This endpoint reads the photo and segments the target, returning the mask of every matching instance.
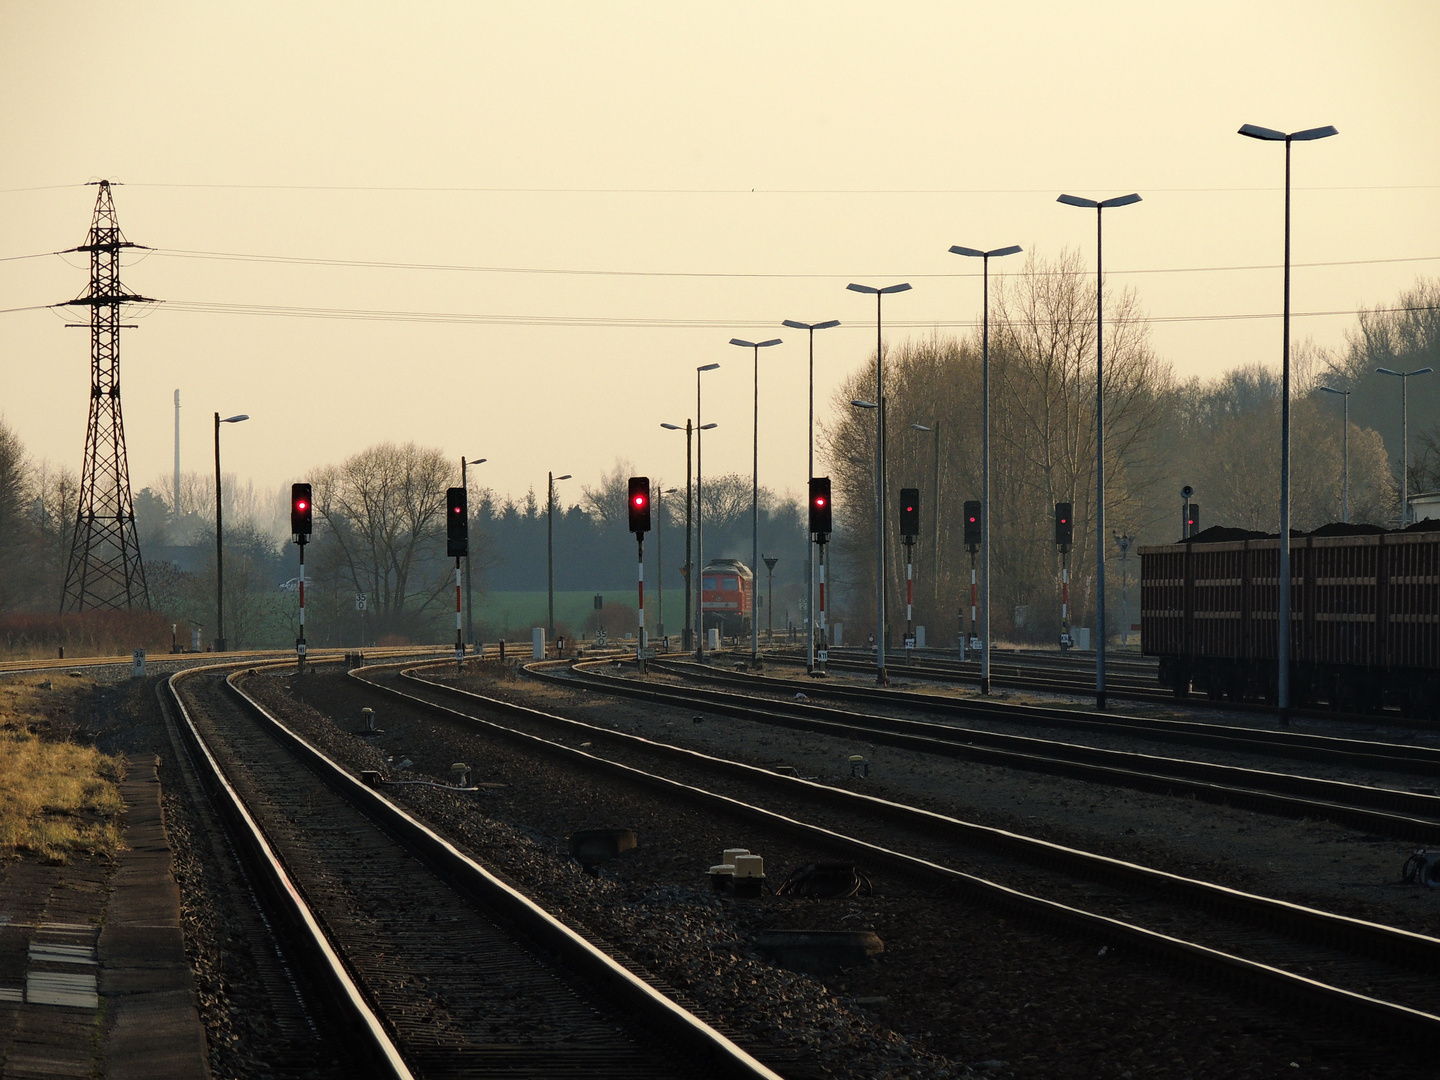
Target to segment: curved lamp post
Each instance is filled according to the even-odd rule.
[[[1097,214],[1097,301],[1096,324],[1097,339],[1096,414],[1096,470],[1097,494],[1095,522],[1097,573],[1096,607],[1096,706],[1100,711],[1106,709],[1105,668],[1106,636],[1105,601],[1104,484],[1103,299],[1102,219],[1103,209],[1134,204],[1142,200],[1139,195],[1134,193],[1099,201],[1063,194],[1056,200],[1067,205],[1095,209]]]
[[[982,258],[983,272],[982,399],[982,410],[981,573],[982,646],[980,692],[987,696],[990,691],[991,626],[990,579],[990,513],[989,493],[990,471],[990,397],[988,351],[988,262],[990,257],[1000,257],[1021,252],[1021,246],[1015,245],[984,251],[952,244],[948,251],[958,255]]]
[[[470,559],[467,555],[465,562],[464,573],[466,608],[465,614],[466,624],[466,641],[473,645],[473,613]],[[462,455],[461,463],[462,469],[462,487],[466,493],[466,505],[468,509],[468,490],[467,465],[474,465],[484,463],[489,459],[481,458],[468,460]],[[469,524],[467,520],[467,533]]]
[[[702,502],[703,492],[702,471],[703,449],[703,431],[716,425],[702,425],[701,420],[701,374],[720,368],[718,362],[697,367],[696,454],[696,565],[695,570],[699,577],[699,584],[695,589],[697,660],[704,663],[705,645],[705,629],[703,619],[703,523]]]
[[[1290,503],[1290,265],[1291,145],[1294,141],[1312,141],[1339,134],[1333,126],[1318,127],[1288,134],[1255,125],[1245,124],[1238,130],[1239,134],[1264,141],[1279,141],[1285,143],[1284,279],[1283,286],[1281,472],[1277,622],[1277,701],[1281,725],[1288,725],[1290,697],[1290,656],[1291,560],[1289,528]]]
[[[758,348],[775,346],[782,343],[782,339],[771,339],[758,343],[732,338],[729,344],[752,348],[754,356],[754,412],[752,482],[752,573],[756,576],[752,579],[758,585],[758,369]],[[751,620],[752,626],[752,666],[758,665],[758,624],[755,607],[752,602]]]
[[[554,486],[556,482],[571,479],[571,473],[556,477],[551,471],[547,475],[547,573],[548,605],[547,642],[554,639],[555,633],[554,621],[553,580],[553,511],[555,499]]]
[[[840,326],[838,319],[812,324],[786,319],[781,324],[789,328],[807,330],[809,338],[809,416],[807,434],[807,479],[814,478],[814,331]],[[806,578],[807,672],[815,671],[815,631],[814,614],[816,606],[815,587],[815,545],[812,541],[807,546],[809,550],[806,562]]]
[[[908,291],[913,287],[907,282],[880,288],[852,283],[847,285],[847,289],[858,293],[875,295],[877,303],[877,346],[876,367],[877,381],[876,394],[878,406],[877,419],[877,449],[876,472],[877,509],[877,685],[888,685],[888,677],[885,667],[885,542],[884,515],[885,459],[882,328],[881,303],[884,295]]]
[[[224,620],[223,601],[223,543],[220,438],[220,424],[225,423],[238,423],[249,419],[248,413],[221,419],[217,411],[214,415],[214,435],[216,474],[216,509],[217,513],[216,536],[217,558],[217,632],[215,644],[215,652],[227,652]]]
[[[1408,378],[1430,373],[1434,369],[1427,367],[1407,372],[1401,372],[1379,366],[1376,372],[1399,377],[1402,383],[1402,493],[1400,512],[1400,527],[1404,530],[1409,524],[1408,487]]]

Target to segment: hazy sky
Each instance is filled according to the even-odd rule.
[[[0,26],[0,310],[67,301],[87,288],[84,256],[25,258],[83,244],[99,178],[110,178],[126,238],[158,250],[128,258],[124,283],[167,304],[128,313],[121,346],[122,397],[135,490],[171,473],[174,389],[181,389],[183,468],[213,469],[211,413],[252,415],[224,432],[225,469],[272,488],[380,440],[411,441],[488,459],[481,481],[519,497],[550,470],[576,474],[560,491],[567,504],[622,457],[650,475],[683,482],[685,439],[658,426],[693,416],[696,365],[723,364],[706,378],[706,471],[750,471],[753,362],[729,337],[785,337],[761,356],[761,482],[783,491],[804,489],[807,355],[804,334],[780,329],[781,319],[844,321],[816,338],[817,415],[829,416],[834,388],[874,348],[874,303],[843,286],[911,281],[914,291],[886,300],[886,338],[966,331],[981,314],[979,267],[946,249],[1020,244],[1050,260],[1068,245],[1094,265],[1094,215],[1055,203],[1061,191],[1098,198],[1138,191],[1143,203],[1106,213],[1105,252],[1111,285],[1133,286],[1153,323],[1153,345],[1183,375],[1212,376],[1240,362],[1279,363],[1284,148],[1236,135],[1246,121],[1287,131],[1334,123],[1340,136],[1294,149],[1293,310],[1295,337],[1340,345],[1356,307],[1386,303],[1419,276],[1440,274],[1440,3],[1346,3],[767,3],[141,3],[4,2]],[[63,328],[78,309],[0,313],[0,411],[35,456],[80,469],[88,403],[88,332]]]

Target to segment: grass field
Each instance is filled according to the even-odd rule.
[[[69,714],[78,700],[93,691],[92,680],[53,680],[34,677],[7,679],[0,687],[0,859],[30,852],[50,862],[63,863],[73,854],[88,853],[111,855],[119,848],[121,835],[117,817],[125,806],[114,781],[122,776],[123,762],[65,738]]]
[[[492,592],[477,600],[474,615],[478,637],[482,623],[490,634],[500,634],[512,639],[529,638],[531,628],[545,625],[547,620],[547,591]],[[587,621],[594,612],[594,591],[557,591],[555,595],[555,617],[557,625],[565,623],[576,636],[584,631]],[[684,589],[666,588],[664,596],[666,630],[674,636],[684,627]],[[608,611],[623,605],[633,613],[636,600],[636,590],[601,591]],[[652,635],[657,631],[660,600],[658,590],[646,590],[646,624]],[[631,623],[625,629],[634,632]]]

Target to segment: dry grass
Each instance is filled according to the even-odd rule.
[[[49,862],[64,863],[73,855],[112,855],[121,848],[121,829],[118,820],[125,804],[114,782],[123,776],[123,759],[107,756],[97,750],[54,735],[72,727],[66,720],[78,700],[94,688],[91,680],[67,680],[47,688],[49,680],[31,677],[0,680],[0,858],[34,853]]]

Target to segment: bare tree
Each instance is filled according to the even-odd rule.
[[[339,465],[320,469],[313,480],[315,506],[326,528],[321,541],[331,544],[331,552],[322,552],[335,579],[329,586],[338,593],[341,581],[369,596],[379,632],[408,636],[423,632],[426,618],[448,583],[442,552],[447,488],[457,479],[451,461],[439,450],[404,444],[383,443],[366,449]]]

